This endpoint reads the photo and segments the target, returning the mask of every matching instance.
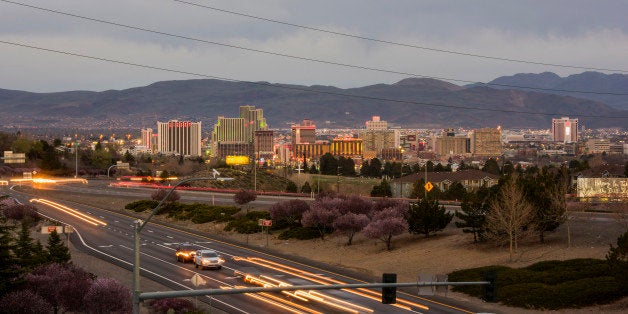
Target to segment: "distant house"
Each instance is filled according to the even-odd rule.
[[[479,170],[472,169],[453,172],[427,172],[427,180],[442,191],[447,190],[454,183],[459,182],[464,186],[467,191],[475,191],[482,187],[492,187],[498,183],[500,176],[481,171]],[[425,179],[425,173],[415,173],[410,175],[395,179],[391,181],[391,187],[394,197],[401,197],[402,192],[404,197],[410,197],[414,183],[418,182],[421,179]]]

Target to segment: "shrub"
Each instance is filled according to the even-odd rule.
[[[9,206],[3,209],[3,214],[7,219],[22,220],[27,220],[31,222],[36,222],[40,220],[37,209],[33,205],[27,204],[17,204],[15,205]]]
[[[125,209],[130,210],[132,210],[136,212],[142,212],[146,210],[151,210],[155,208],[158,204],[158,201],[150,200],[141,200],[133,202],[132,202],[125,205]]]
[[[261,228],[258,224],[258,222],[244,218],[240,218],[235,220],[230,221],[224,229],[224,230],[229,231],[233,230],[239,233],[246,234],[251,234],[259,232]]]
[[[172,310],[172,313],[179,314],[192,312],[196,311],[196,309],[191,301],[183,299],[175,298],[168,298],[164,299],[160,299],[152,300],[148,303],[151,309],[151,312],[160,314],[171,313],[170,310]]]
[[[270,213],[266,211],[252,211],[248,213],[246,213],[245,218],[251,220],[255,221],[257,224],[258,219],[271,219]]]
[[[307,240],[314,239],[320,237],[319,229],[311,227],[293,227],[281,233],[278,238],[282,240],[292,239]]]
[[[41,296],[29,290],[22,290],[9,293],[0,298],[0,313],[53,313],[53,309],[50,303],[49,303]]]
[[[546,261],[534,264],[522,269],[513,269],[502,266],[491,266],[457,271],[449,274],[449,281],[483,281],[483,272],[492,270],[497,273],[496,283],[498,300],[506,305],[529,308],[552,310],[566,308],[576,308],[598,304],[608,303],[624,296],[628,293],[622,286],[625,280],[614,277],[605,261],[593,259],[575,259],[564,261]],[[466,293],[473,296],[481,297],[483,293],[483,286],[457,286],[452,290]]]

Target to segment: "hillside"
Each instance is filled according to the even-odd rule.
[[[556,90],[544,92],[560,95],[564,95],[586,99],[604,103],[617,109],[628,110],[628,75],[622,74],[605,74],[597,72],[586,72],[565,77],[561,77],[556,74],[550,72],[538,73],[540,74],[526,73],[500,77],[490,82],[494,84],[500,84],[512,86],[525,86]],[[563,92],[567,90],[574,91],[594,91],[599,93],[583,93]],[[625,94],[623,95],[606,95],[601,93],[606,93]],[[502,87],[503,88],[511,89],[511,87]],[[496,88],[500,87],[492,86]]]
[[[0,122],[3,126],[49,128],[100,128],[104,129],[154,127],[157,121],[165,121],[169,119],[186,119],[203,122],[203,128],[208,131],[218,116],[237,116],[239,105],[254,105],[263,109],[266,118],[272,128],[286,128],[288,124],[306,118],[314,120],[319,127],[335,128],[348,127],[359,128],[375,114],[395,125],[421,128],[502,126],[508,128],[549,128],[552,118],[562,116],[594,115],[607,116],[628,116],[628,111],[615,109],[603,103],[579,98],[528,91],[496,89],[478,86],[462,87],[449,83],[432,79],[408,78],[393,84],[380,84],[356,88],[342,89],[331,86],[306,86],[273,84],[264,82],[230,82],[215,80],[190,80],[158,82],[147,86],[128,89],[99,92],[80,91],[49,93],[34,93],[0,89],[0,109],[10,115],[1,115]],[[620,127],[628,125],[628,119],[606,119],[581,117],[582,123],[588,127]],[[512,114],[511,110],[529,113],[523,114]],[[490,110],[464,109],[471,107]]]

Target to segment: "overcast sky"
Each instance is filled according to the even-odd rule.
[[[212,7],[306,26],[407,44],[466,53],[537,62],[616,70],[604,72],[626,74],[628,70],[628,1],[613,0],[517,1],[379,0],[303,0],[184,0]],[[371,42],[277,24],[203,8],[170,0],[10,0],[17,2],[97,19],[251,49],[398,72],[463,80],[486,82],[503,75],[551,71],[563,76],[580,73],[586,70],[491,60]],[[17,5],[0,0],[0,40],[102,58],[244,81],[260,81],[306,85],[331,85],[346,88],[382,83],[390,84],[409,76],[309,62],[165,36],[88,21]],[[122,89],[147,85],[157,81],[201,78],[194,76],[139,68],[41,51],[0,43],[0,88],[41,92],[75,90],[95,90]]]

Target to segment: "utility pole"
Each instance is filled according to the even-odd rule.
[[[340,187],[339,183],[340,179],[340,164],[338,160],[337,175],[337,194],[340,194]]]
[[[78,178],[78,142],[79,141],[75,142],[75,174],[74,178]]]
[[[185,179],[175,184],[150,213],[148,217],[144,220],[138,219],[134,221],[134,251],[133,274],[133,297],[132,314],[139,314],[140,290],[140,232],[150,220],[157,212],[176,189],[176,188],[182,184],[193,181],[206,180],[234,180],[231,178],[226,178],[197,177]]]

